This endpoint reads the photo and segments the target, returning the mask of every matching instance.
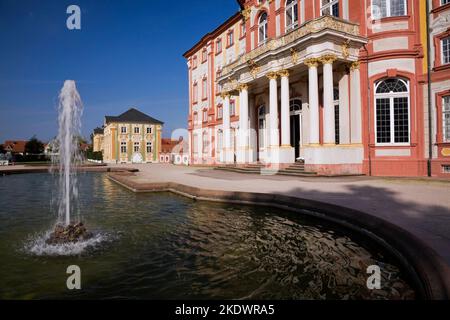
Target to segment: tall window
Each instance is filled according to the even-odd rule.
[[[450,96],[447,96],[443,98],[442,110],[443,114],[443,142],[450,142]]]
[[[121,142],[121,146],[120,147],[121,153],[125,154],[126,152],[127,154],[127,143],[125,142]]]
[[[208,114],[207,110],[203,110],[203,120],[202,118],[203,122],[207,122],[208,120]]]
[[[219,53],[222,51],[222,40],[220,39],[218,39],[216,43],[216,52]]]
[[[208,135],[206,131],[204,131],[203,134],[203,143],[202,145],[203,153],[208,153],[208,145],[209,147]]]
[[[151,134],[152,132],[152,128],[151,127],[147,127],[147,134]]]
[[[194,112],[193,117],[194,125],[196,125],[198,121],[198,113],[196,112]]]
[[[223,108],[222,106],[218,106],[217,109],[217,119],[222,119],[223,117]]]
[[[442,64],[449,64],[450,62],[450,37],[446,37],[448,38],[444,38],[441,43],[442,47]]]
[[[198,87],[197,83],[194,83],[193,88],[193,103],[197,103],[198,99]]]
[[[335,142],[336,144],[340,144],[340,127],[339,123],[340,123],[339,104],[339,90],[338,88],[334,88],[333,95],[334,93],[334,101],[335,121]]]
[[[227,45],[230,46],[232,46],[234,43],[234,32],[232,31],[230,31],[227,36],[228,37],[228,41]]]
[[[207,80],[205,77],[202,81],[202,99],[206,99],[207,97]]]
[[[339,0],[321,0],[321,15],[330,15],[335,17],[339,17]]]
[[[140,143],[138,142],[134,142],[134,152],[139,152],[140,150]]]
[[[152,153],[152,142],[147,142],[146,145],[146,152],[148,153]]]
[[[441,5],[449,4],[450,2],[450,0],[441,0]]]
[[[298,0],[287,0],[286,3],[286,31],[292,30],[298,26]]]
[[[387,17],[404,16],[407,14],[407,0],[372,0],[372,15],[373,19],[379,19]]]
[[[223,146],[223,132],[220,128],[217,132],[217,151],[220,152],[222,150]]]
[[[138,127],[134,127],[134,132],[135,134],[139,134],[140,132],[140,128]]]
[[[240,29],[240,37],[242,37],[246,35],[246,25],[244,21],[242,24],[241,22]]]
[[[230,100],[230,116],[234,116],[236,113],[235,102],[234,100]]]
[[[127,131],[125,126],[122,126],[121,128],[121,132],[122,134],[126,134]]]
[[[376,142],[379,144],[404,144],[409,143],[410,139],[409,116],[409,85],[408,81],[398,78],[391,78],[378,82],[376,85],[375,93],[376,115]]]
[[[260,17],[259,20],[258,28],[259,32],[258,42],[259,44],[263,44],[267,39],[268,35],[267,33],[268,29],[268,17],[266,12],[263,12]]]
[[[265,140],[266,116],[265,106],[260,106],[258,112],[258,139],[259,149],[261,149],[265,148]]]

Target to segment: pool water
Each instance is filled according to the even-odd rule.
[[[56,211],[52,202],[54,179],[50,174],[15,175],[0,177],[0,299],[214,299],[415,299],[415,291],[408,278],[393,258],[377,246],[336,226],[305,215],[269,208],[195,201],[168,193],[140,194],[132,193],[109,180],[105,174],[86,173],[79,175],[80,208],[85,224],[96,236],[86,244],[69,247],[50,247],[45,245],[45,236],[55,223]],[[381,266],[381,290],[368,290],[366,283],[368,276],[366,268],[371,265]],[[75,264],[81,268],[81,290],[68,290],[66,268]]]

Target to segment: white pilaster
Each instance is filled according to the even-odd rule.
[[[323,102],[324,106],[323,121],[323,140],[324,144],[335,144],[335,113],[334,106],[333,87],[334,89],[333,80],[333,62],[337,59],[332,55],[326,55],[321,58],[321,62],[323,63]]]
[[[351,64],[350,79],[350,85],[351,83],[350,92],[350,103],[351,135],[351,144],[358,144],[362,143],[362,129],[361,106],[361,98],[360,77],[359,62],[355,62]]]
[[[318,79],[318,73],[317,68],[319,64],[318,59],[310,58],[305,61],[305,63],[309,68],[309,123],[309,144],[319,144],[319,102]]]

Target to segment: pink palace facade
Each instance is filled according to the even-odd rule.
[[[257,163],[276,168],[288,166],[297,161],[304,161],[306,170],[326,174],[362,174],[382,176],[431,176],[450,177],[450,0],[240,0],[241,10],[203,38],[184,54],[189,68],[189,111],[188,126],[191,164],[206,164],[213,165],[230,164],[243,165]]]

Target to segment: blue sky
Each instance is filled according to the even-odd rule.
[[[66,79],[75,79],[84,104],[83,135],[88,137],[94,127],[102,124],[104,115],[117,115],[134,106],[165,123],[164,135],[169,136],[173,129],[186,128],[188,105],[188,78],[186,62],[182,54],[193,45],[206,33],[212,30],[236,12],[239,8],[236,0],[194,0],[186,1],[140,0],[0,0],[0,143],[8,139],[27,139],[36,134],[40,139],[47,141],[56,135],[56,110],[58,93]],[[81,7],[81,30],[70,31],[66,27],[66,9],[71,3]]]

